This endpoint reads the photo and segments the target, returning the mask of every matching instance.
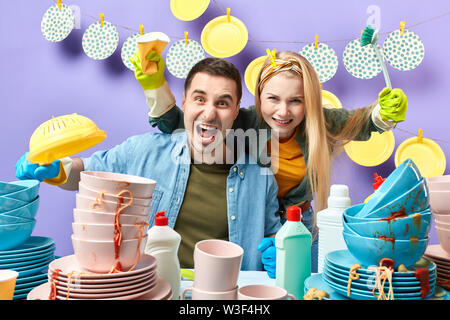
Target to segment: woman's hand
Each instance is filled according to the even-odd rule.
[[[407,98],[403,91],[397,88],[391,89],[386,87],[379,94],[379,99],[378,99],[380,107],[380,113],[382,121],[391,120],[395,122],[400,122],[404,121],[407,109]]]

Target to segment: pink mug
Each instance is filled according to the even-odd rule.
[[[206,291],[198,289],[194,287],[189,287],[184,289],[181,294],[180,296],[180,300],[185,300],[185,298],[186,292],[191,291],[192,293],[192,300],[235,300],[237,299],[237,295],[238,287],[236,286],[233,290],[221,292],[211,291]]]
[[[275,286],[258,284],[256,285],[251,285],[245,286],[240,288],[238,292],[238,300],[288,300],[289,297],[292,300],[296,300],[295,296],[288,293],[285,289]]]
[[[237,281],[242,262],[242,258],[244,251],[239,245],[228,241],[213,239],[208,239],[197,242],[194,251],[194,272],[195,274],[193,286],[197,289],[205,291],[210,291],[221,292],[233,290],[237,285]]]

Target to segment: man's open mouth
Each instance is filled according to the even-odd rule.
[[[212,125],[204,124],[200,124],[196,126],[196,130],[199,136],[200,136],[203,143],[210,143],[214,141],[215,141],[216,136],[219,131],[217,127]]]

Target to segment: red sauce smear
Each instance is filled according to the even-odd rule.
[[[384,266],[388,268],[393,270],[394,266],[394,260],[389,258],[382,258],[379,263],[380,266]]]
[[[58,283],[57,279],[60,272],[62,272],[62,270],[60,269],[55,269],[52,273],[50,279],[50,289],[49,300],[58,300],[56,294],[57,294],[57,290],[56,286]]]
[[[409,215],[405,212],[405,208],[402,206],[400,210],[392,212],[391,211],[391,216],[386,218],[382,218],[377,221],[387,221],[389,222],[396,219],[406,217]]]
[[[378,239],[391,242],[392,244],[392,248],[394,251],[395,242],[395,238],[393,237],[389,237],[385,235],[381,235],[377,237]]]
[[[121,223],[120,225],[119,219],[119,215],[121,211],[120,209],[124,199],[123,198],[122,196],[119,196],[119,201],[118,199],[116,210],[114,224],[114,237],[115,259],[118,260],[120,255],[120,247],[122,240]],[[119,261],[117,261],[115,268],[116,271],[122,271],[122,267]]]
[[[422,299],[429,295],[429,291],[430,293],[429,278],[429,270],[426,268],[420,268],[415,270],[415,276],[420,282],[421,291],[420,289],[421,297]]]

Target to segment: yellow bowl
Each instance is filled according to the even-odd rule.
[[[28,161],[42,165],[48,164],[56,160],[81,152],[94,146],[103,141],[106,137],[105,131],[99,129],[93,121],[86,117],[74,113],[72,114],[55,117],[41,124],[34,132],[30,139],[29,146],[30,151],[27,157]]]

